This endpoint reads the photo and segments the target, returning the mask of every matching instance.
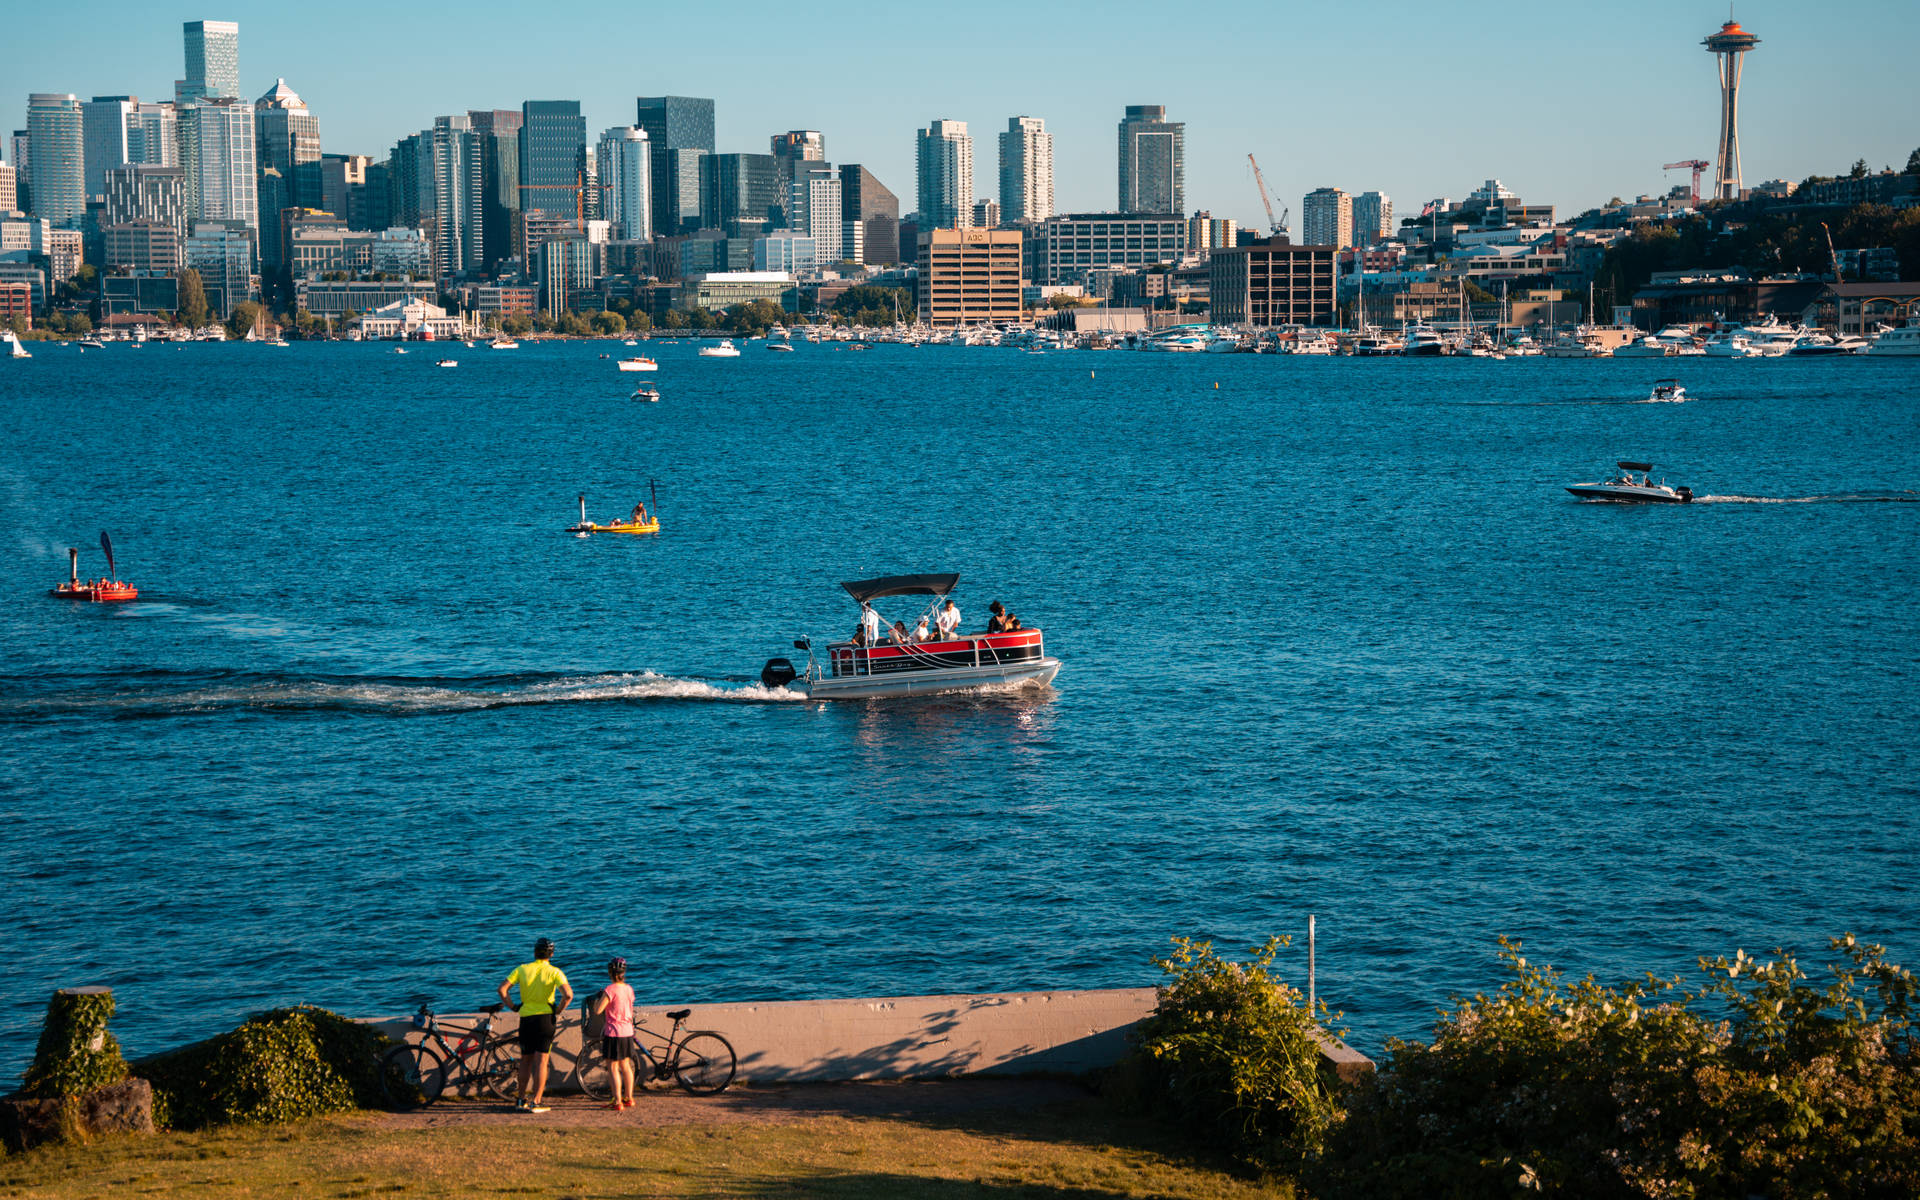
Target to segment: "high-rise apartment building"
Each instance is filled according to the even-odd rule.
[[[184,110],[181,128],[181,153],[189,220],[227,221],[241,224],[253,231],[256,246],[260,228],[254,114],[252,107],[236,99],[205,99]]]
[[[519,134],[524,122],[521,112],[514,110],[473,110],[467,114],[473,131],[481,140],[480,150],[483,168],[483,233],[484,269],[493,271],[500,261],[512,256],[514,220],[520,202],[519,183]],[[366,228],[385,228],[371,225]]]
[[[998,201],[991,199],[981,199],[974,202],[971,212],[971,226],[975,228],[990,229],[998,227],[1002,220],[1001,209]]]
[[[299,164],[316,161],[322,156],[319,124],[299,96],[290,89],[283,78],[255,102],[256,155],[260,169],[274,168],[290,181]]]
[[[712,99],[675,96],[638,97],[635,123],[647,133],[653,158],[650,180],[653,193],[653,229],[658,235],[678,235],[700,226],[700,158],[715,151],[714,103]]]
[[[965,122],[946,119],[936,119],[916,134],[919,229],[965,229],[971,222],[973,198],[973,160],[972,141]]]
[[[238,61],[238,23],[219,21],[193,21],[183,25],[186,79],[176,82],[176,101],[183,104],[209,99],[238,99],[240,95]]]
[[[1128,105],[1118,128],[1118,209],[1124,213],[1185,213],[1184,192],[1184,123],[1166,121],[1164,105]]]
[[[1232,219],[1212,219],[1210,212],[1202,211],[1195,214],[1187,220],[1187,252],[1206,257],[1218,249],[1234,247],[1237,243],[1238,223]]]
[[[779,164],[772,155],[746,154],[707,154],[699,160],[701,222],[705,228],[722,230],[726,237],[751,239],[772,229],[785,204]]]
[[[844,255],[844,198],[841,180],[829,165],[822,161],[800,160],[792,164],[793,178],[789,185],[788,224],[795,232],[812,237],[817,261],[824,265],[841,261]]]
[[[137,105],[135,98],[128,96],[97,96],[82,105],[84,190],[89,199],[100,196],[104,189],[104,172],[131,161],[129,146],[129,124]]]
[[[1351,206],[1353,240],[1362,246],[1393,237],[1393,207],[1390,197],[1378,191],[1366,191],[1354,197]]]
[[[1340,188],[1323,187],[1306,194],[1302,204],[1302,234],[1305,244],[1343,249],[1353,245],[1353,213],[1352,198]]]
[[[918,235],[918,319],[934,327],[1019,320],[1022,309],[1022,233],[1017,230],[934,229]]]
[[[438,116],[430,133],[432,161],[434,234],[439,268],[444,276],[481,271],[485,260],[483,196],[484,176],[480,139],[474,132],[466,115]]]
[[[1011,223],[1042,220],[1054,214],[1054,199],[1052,135],[1045,130],[1044,119],[1017,115],[1008,119],[1008,129],[999,135],[999,197],[1000,219]]]
[[[83,117],[80,102],[73,94],[34,94],[29,97],[27,113],[33,214],[50,222],[54,228],[78,228],[85,213]]]
[[[159,166],[180,166],[179,153],[177,111],[173,102],[138,103],[129,120],[128,139],[128,158],[130,162]]]
[[[519,165],[520,211],[539,211],[571,217],[581,216],[585,206],[584,190],[586,137],[584,120],[577,101],[524,101],[522,108]]]
[[[186,237],[187,215],[183,175],[181,168],[132,164],[109,169],[103,178],[103,204],[100,221],[103,228],[145,220],[163,221],[173,228],[181,240]]]
[[[5,159],[16,169],[16,180],[20,193],[18,208],[24,210],[29,209],[31,139],[28,129],[13,130],[9,140],[9,150]]]
[[[886,265],[900,261],[902,249],[899,236],[899,199],[861,164],[844,164],[839,168],[842,188],[842,254],[851,255],[857,251],[861,262],[872,265]]]
[[[651,178],[652,148],[646,131],[636,126],[610,128],[604,132],[599,142],[597,179],[601,194],[601,217],[612,224],[615,236],[625,240],[649,240],[652,235],[652,213]]]

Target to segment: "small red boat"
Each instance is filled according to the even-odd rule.
[[[98,580],[80,580],[77,569],[78,549],[70,548],[70,579],[51,589],[49,594],[56,598],[97,602],[131,601],[138,597],[138,589],[130,584],[112,577],[114,573],[111,543],[104,531],[100,538],[109,563],[108,576]]]

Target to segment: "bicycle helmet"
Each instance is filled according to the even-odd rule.
[[[623,957],[615,957],[609,963],[607,969],[610,976],[615,978],[624,977],[627,970],[627,960]]]
[[[543,936],[538,939],[533,947],[536,958],[551,958],[556,948],[552,940]]]

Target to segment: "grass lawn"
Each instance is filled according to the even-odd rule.
[[[393,1129],[371,1114],[318,1120],[300,1125],[107,1139],[88,1147],[54,1147],[0,1159],[0,1195],[26,1200],[105,1197],[575,1197],[581,1200],[639,1196],[888,1198],[1031,1197],[1037,1198],[1150,1197],[1238,1198],[1292,1196],[1286,1184],[1257,1181],[1205,1160],[1143,1121],[1114,1117],[1095,1101],[1017,1113],[976,1113],[937,1121],[879,1117],[813,1116],[794,1121],[618,1128],[544,1128],[536,1124]]]

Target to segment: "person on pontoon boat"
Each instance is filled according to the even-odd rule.
[[[950,597],[945,602],[938,615],[937,626],[941,640],[950,639],[956,635],[961,621],[961,613]]]

